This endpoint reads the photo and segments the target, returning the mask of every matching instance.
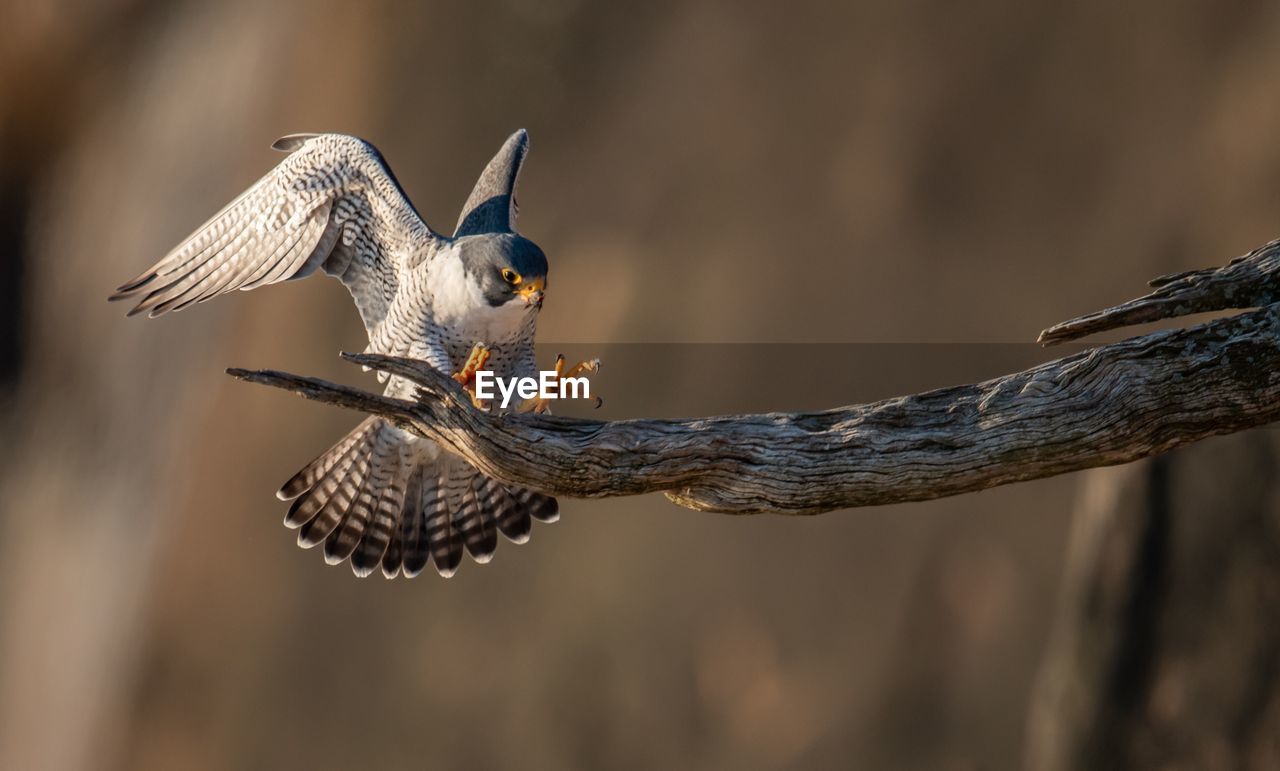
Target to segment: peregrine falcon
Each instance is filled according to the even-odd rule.
[[[535,323],[545,293],[548,264],[542,249],[516,232],[516,182],[530,142],[522,129],[510,137],[480,175],[451,237],[434,231],[421,218],[379,152],[363,139],[339,134],[300,134],[283,137],[272,145],[289,156],[139,277],[122,285],[110,299],[138,298],[129,316],[147,311],[152,318],[228,292],[307,277],[318,269],[339,279],[350,291],[368,333],[368,351],[421,359],[466,384],[477,368],[492,370],[498,377],[537,377],[534,350]],[[489,478],[455,455],[380,418],[370,417],[286,482],[276,495],[292,503],[285,518],[303,548],[322,545],[328,564],[349,560],[354,573],[365,577],[380,567],[386,577],[418,575],[430,561],[443,577],[455,573],[466,550],[480,564],[494,555],[498,532],[517,544],[529,540],[533,519],[550,523],[559,517],[555,498]],[[390,396],[414,399],[416,387],[405,379],[380,375]]]

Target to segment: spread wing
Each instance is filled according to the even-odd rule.
[[[485,168],[463,208],[455,233],[455,237],[485,233],[515,233],[518,208],[516,197],[516,188],[521,168],[530,145],[527,130],[521,129],[511,135]]]
[[[152,317],[238,289],[246,290],[267,284],[305,277],[319,268],[343,281],[355,300],[367,330],[373,330],[382,319],[395,294],[401,266],[431,248],[436,237],[419,216],[377,150],[364,140],[339,134],[289,135],[272,146],[292,154],[139,277],[121,286],[111,300],[141,298],[129,315],[147,311]]]

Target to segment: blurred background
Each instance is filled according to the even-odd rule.
[[[377,387],[335,354],[365,346],[356,310],[336,281],[304,281],[222,299],[160,320],[131,319],[104,299],[281,159],[267,148],[278,135],[302,131],[354,132],[378,145],[428,223],[449,230],[481,167],[514,128],[529,128],[533,147],[520,185],[521,231],[541,244],[553,264],[539,353],[601,354],[607,418],[821,408],[991,377],[1061,355],[1030,344],[1043,326],[1138,295],[1151,276],[1220,263],[1280,235],[1280,5],[1263,2],[860,1],[607,3],[584,0],[481,0],[473,3],[1,0],[0,13],[0,467],[0,768],[16,769],[833,767],[991,769],[1024,763],[1044,658],[1062,626],[1073,520],[1126,498],[1095,490],[1168,477],[1118,469],[1050,479],[939,501],[794,518],[734,518],[683,511],[660,497],[562,502],[563,520],[451,579],[359,579],[296,547],[273,490],[359,418],[224,376],[225,366],[268,367]],[[1233,490],[1247,494],[1262,530],[1236,529],[1256,546],[1278,533],[1271,431],[1206,444]],[[1276,725],[1280,709],[1265,697],[1280,667],[1265,645],[1238,686],[1246,703],[1198,766],[1243,767],[1240,744]],[[1273,638],[1277,593],[1259,589],[1233,605],[1203,592],[1192,609],[1233,608]],[[1198,704],[1184,655],[1153,703],[1166,716]],[[1230,541],[1206,565],[1232,561]]]

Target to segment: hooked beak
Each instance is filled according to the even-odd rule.
[[[521,286],[516,293],[525,300],[526,307],[533,307],[541,309],[545,291],[545,280],[542,278],[537,278]]]

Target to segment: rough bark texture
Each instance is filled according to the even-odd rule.
[[[1195,313],[1270,305],[1280,300],[1280,241],[1273,241],[1247,254],[1238,257],[1223,267],[1191,271],[1159,277],[1150,282],[1155,291],[1141,298],[1053,326],[1040,334],[1039,342],[1049,345],[1112,329]]]
[[[363,354],[345,356],[352,361],[412,379],[422,386],[418,403],[386,398],[319,380],[270,371],[229,370],[235,377],[288,389],[310,398],[381,415],[442,444],[494,477],[558,495],[591,498],[664,491],[670,499],[691,509],[729,513],[815,514],[836,509],[930,499],[1089,468],[1133,461],[1208,437],[1266,424],[1280,417],[1280,306],[1268,307],[1183,330],[1162,331],[1099,347],[994,380],[817,413],[777,413],[674,420],[593,421],[518,414],[497,415],[472,408],[454,382],[419,361]],[[1216,270],[1203,270],[1157,279],[1157,293],[1047,329],[1039,339],[1049,344],[1133,323],[1273,300],[1278,247],[1275,241]]]
[[[1280,620],[1277,616],[1280,582],[1274,434],[1270,432],[1241,435],[1092,478],[1077,512],[1055,629],[1044,658],[1028,726],[1027,767],[1055,771],[1092,768],[1274,768],[1280,761],[1280,671]],[[1218,269],[1187,272],[1154,280],[1155,293],[1045,330],[1040,341],[1053,343],[1117,327],[1192,313],[1276,302],[1280,242],[1272,242]]]

